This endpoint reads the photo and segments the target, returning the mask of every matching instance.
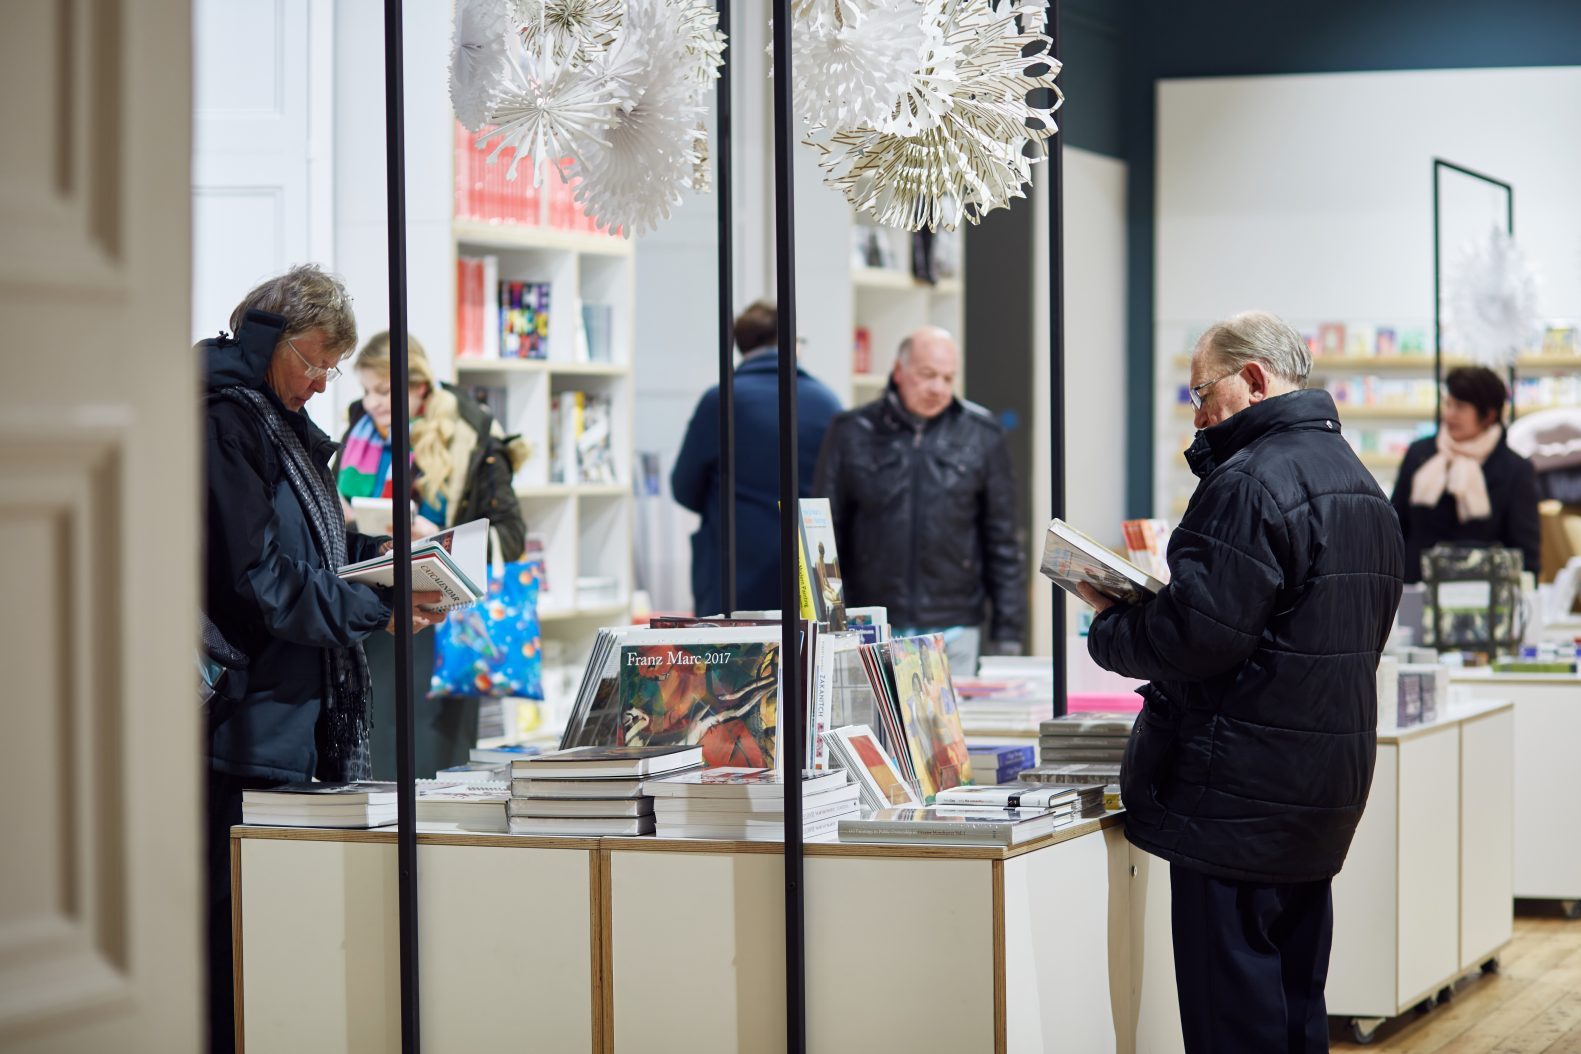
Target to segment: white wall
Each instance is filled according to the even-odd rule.
[[[1158,88],[1158,141],[1156,303],[1159,394],[1158,509],[1167,512],[1166,481],[1179,462],[1178,423],[1169,410],[1181,373],[1173,364],[1185,328],[1255,306],[1295,319],[1376,320],[1432,327],[1431,160],[1438,156],[1514,184],[1517,239],[1541,273],[1540,311],[1551,318],[1581,316],[1581,196],[1575,189],[1581,166],[1581,140],[1568,131],[1581,127],[1581,68],[1485,70],[1444,70],[1163,81]]]
[[[1064,149],[1065,369],[1066,518],[1107,544],[1119,545],[1124,509],[1126,287],[1125,283],[1126,165],[1120,161],[1078,149]],[[1051,423],[1047,356],[1034,354],[1033,481],[1030,515],[1032,606],[1029,647],[1035,654],[1049,654],[1052,584],[1036,571],[1050,510],[1049,481]],[[1047,169],[1036,167],[1031,215],[1034,225],[1034,290],[1048,288]],[[1033,340],[1039,349],[1048,348],[1050,315],[1046,299],[1034,316]],[[1068,604],[1067,626],[1074,630],[1081,605],[1072,598]]]

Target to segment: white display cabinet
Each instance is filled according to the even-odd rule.
[[[1477,699],[1509,699],[1513,705],[1515,771],[1513,837],[1513,895],[1520,898],[1559,900],[1571,918],[1581,917],[1581,828],[1576,824],[1574,805],[1581,797],[1581,768],[1576,765],[1575,748],[1581,741],[1581,676],[1554,674],[1491,674],[1484,670],[1468,670],[1452,678],[1451,691]]]

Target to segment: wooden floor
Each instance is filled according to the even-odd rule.
[[[1455,987],[1453,999],[1424,1014],[1410,1013],[1383,1026],[1369,1045],[1361,1046],[1351,1043],[1348,1029],[1334,1028],[1332,1049],[1401,1054],[1581,1054],[1581,920],[1564,920],[1555,909],[1540,907],[1516,916],[1513,942],[1500,954],[1500,972],[1463,980]]]

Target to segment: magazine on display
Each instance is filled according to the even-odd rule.
[[[895,638],[884,644],[863,646],[877,660],[868,666],[870,675],[878,674],[873,684],[875,694],[888,697],[883,723],[889,745],[899,744],[910,757],[909,778],[915,782],[924,800],[945,789],[972,781],[970,759],[961,725],[942,635],[934,634],[915,637]],[[893,750],[898,759],[901,749]]]
[[[847,621],[831,506],[828,498],[801,498],[799,503],[801,555],[800,578],[803,595],[803,617],[827,624],[832,631],[844,631]]]
[[[832,753],[841,768],[849,772],[860,789],[864,804],[874,810],[902,805],[920,805],[921,801],[892,758],[869,728],[863,724],[833,729],[829,737]]]
[[[1127,603],[1140,603],[1165,588],[1165,583],[1100,544],[1064,521],[1056,518],[1048,526],[1040,572],[1069,593],[1079,596],[1077,585],[1086,584],[1108,597]]]
[[[412,545],[411,564],[413,591],[439,591],[443,597],[442,603],[430,606],[430,610],[445,611],[471,604],[484,597],[487,586],[488,519],[478,519],[438,533]],[[394,581],[394,551],[370,559],[344,566],[336,573],[344,580],[393,589]]]

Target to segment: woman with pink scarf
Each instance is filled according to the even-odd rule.
[[[1533,467],[1507,446],[1501,418],[1509,391],[1494,371],[1481,366],[1453,368],[1446,376],[1440,431],[1411,445],[1403,459],[1392,498],[1406,541],[1406,581],[1421,581],[1421,553],[1440,543],[1520,549],[1526,569],[1536,573],[1539,566],[1538,492]]]

